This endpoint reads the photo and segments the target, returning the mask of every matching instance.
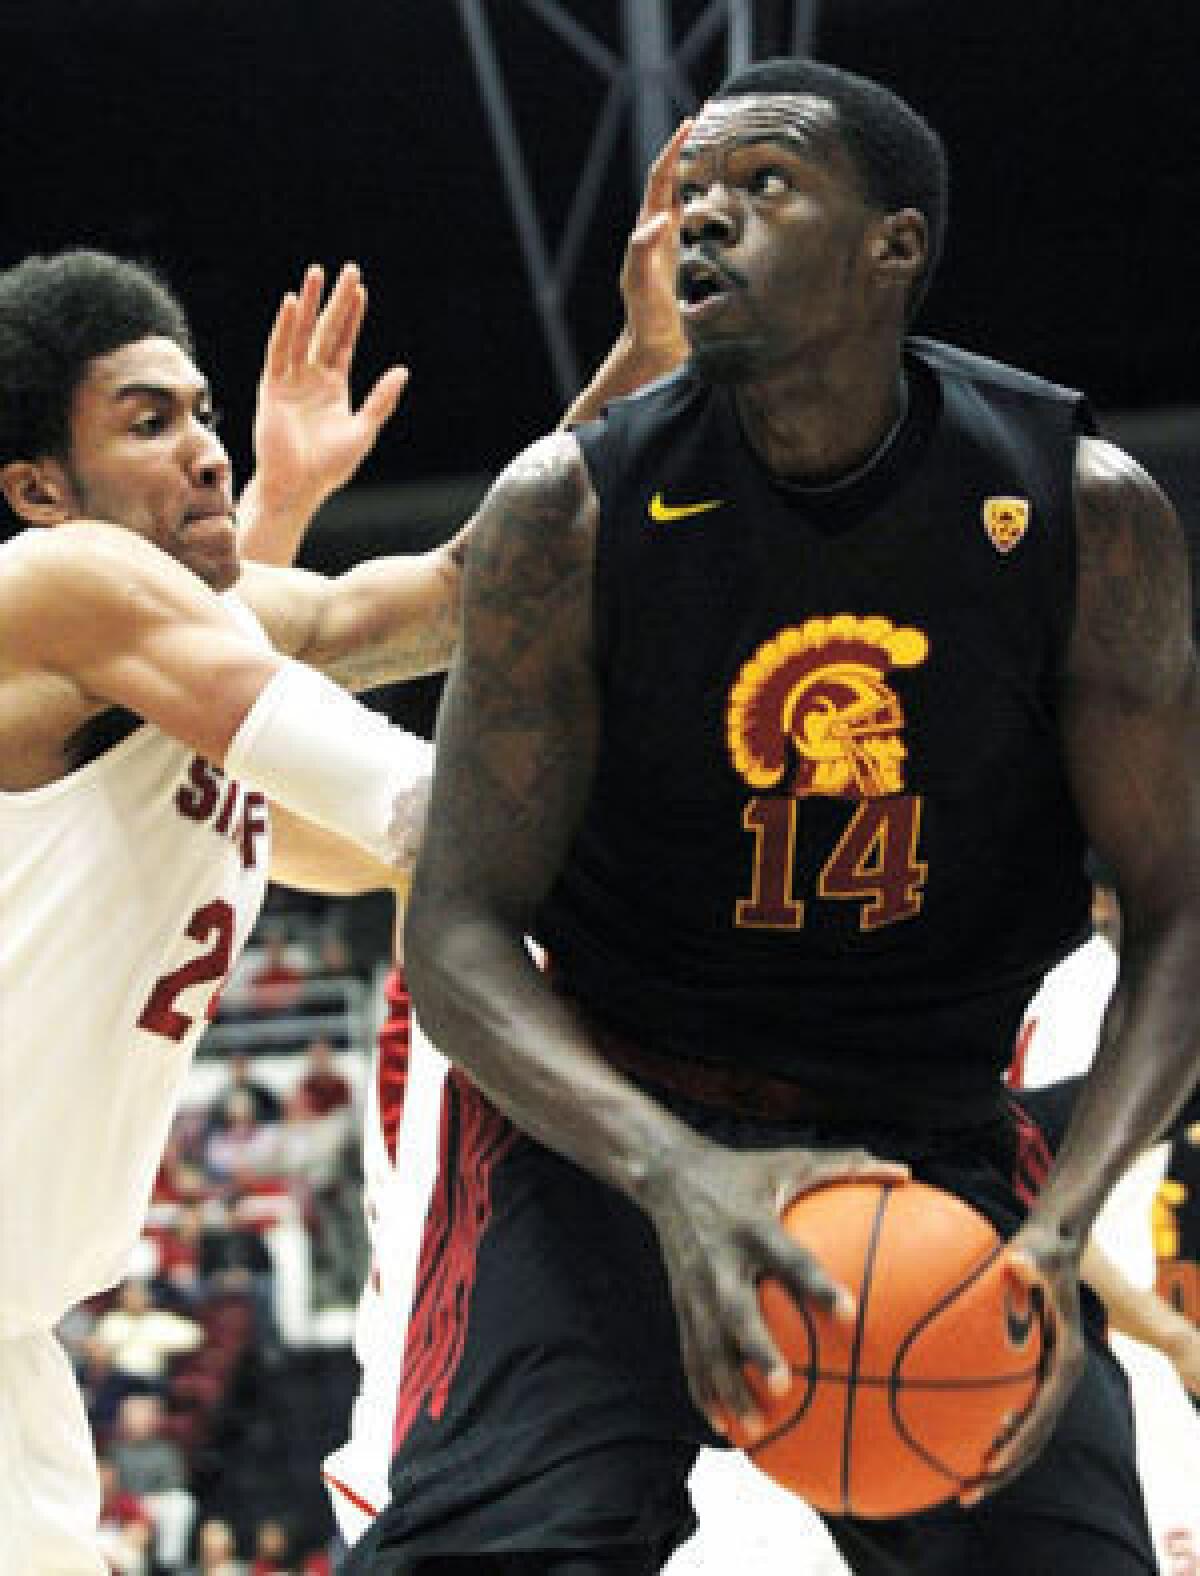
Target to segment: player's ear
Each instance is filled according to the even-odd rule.
[[[917,277],[925,264],[928,252],[928,226],[924,215],[916,208],[906,208],[881,216],[875,223],[871,242],[872,258],[878,270],[889,278],[899,278],[907,289]]]
[[[38,526],[54,526],[71,517],[70,488],[60,466],[52,460],[37,461],[13,461],[0,468],[0,490],[12,511],[27,524]]]

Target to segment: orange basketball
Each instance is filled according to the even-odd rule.
[[[910,1514],[950,1499],[982,1472],[986,1454],[1011,1417],[1030,1407],[1038,1388],[1042,1329],[1027,1294],[997,1262],[1003,1244],[991,1224],[960,1199],[922,1183],[846,1182],[803,1195],[785,1212],[784,1225],[856,1299],[856,1317],[844,1322],[796,1303],[777,1282],[764,1281],[759,1297],[772,1334],[793,1369],[793,1385],[784,1396],[773,1396],[756,1370],[747,1371],[767,1428],[753,1443],[735,1423],[730,1434],[762,1471],[822,1511],[871,1518]]]

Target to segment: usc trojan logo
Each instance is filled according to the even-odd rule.
[[[929,647],[927,636],[916,628],[898,628],[885,618],[843,614],[786,629],[763,645],[743,666],[732,688],[727,715],[728,743],[734,766],[747,783],[759,791],[779,785],[792,768],[786,791],[796,798],[819,796],[865,800],[902,792],[906,749],[903,741],[904,715],[898,697],[884,679],[890,669],[915,667],[925,660]]]

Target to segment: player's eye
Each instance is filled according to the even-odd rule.
[[[681,181],[677,187],[676,195],[678,203],[685,204],[702,196],[705,188],[696,182]]]
[[[747,181],[747,188],[754,196],[776,197],[784,195],[790,188],[791,184],[786,173],[777,166],[762,166],[752,172]]]
[[[210,430],[215,431],[219,429],[223,419],[224,413],[218,406],[204,406],[197,410],[196,418],[199,422]]]
[[[147,411],[136,418],[133,422],[131,428],[134,434],[140,437],[154,437],[160,435],[166,428],[166,419],[161,411]]]

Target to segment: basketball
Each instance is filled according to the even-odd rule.
[[[981,1474],[987,1453],[1012,1417],[1028,1409],[1038,1390],[1042,1330],[1027,1292],[997,1263],[1003,1243],[991,1225],[962,1200],[923,1183],[845,1182],[800,1196],[784,1213],[784,1225],[855,1298],[856,1316],[848,1322],[796,1303],[777,1281],[763,1281],[759,1297],[768,1326],[794,1373],[790,1391],[772,1395],[757,1370],[747,1370],[766,1428],[754,1441],[735,1422],[729,1435],[763,1472],[822,1511],[875,1519],[913,1513],[950,1499]]]

